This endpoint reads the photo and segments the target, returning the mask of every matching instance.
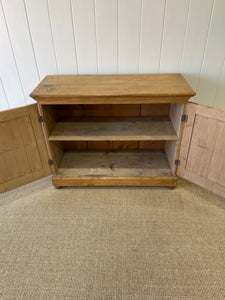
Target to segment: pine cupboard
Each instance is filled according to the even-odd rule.
[[[177,175],[203,187],[225,198],[225,111],[193,103],[187,101],[194,93],[180,74],[163,74],[158,75],[56,76],[47,76],[44,80],[32,94],[39,104],[33,104],[0,112],[0,193],[10,190],[53,173],[52,179],[55,186],[115,186],[167,186],[172,188],[176,185]]]
[[[49,161],[53,174],[52,180],[54,185],[58,187],[65,186],[167,186],[174,189],[177,182],[177,167],[180,163],[179,156],[180,144],[182,136],[183,126],[188,117],[185,113],[187,100],[196,94],[180,74],[141,74],[139,75],[75,75],[47,76],[30,95],[37,101],[40,112],[39,120],[43,125],[49,151]]]

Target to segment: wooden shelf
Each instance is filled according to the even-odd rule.
[[[167,158],[164,151],[138,150],[127,150],[105,151],[87,150],[89,151],[81,151],[65,152],[60,163],[57,174],[67,176],[91,176],[93,175],[100,176],[171,176],[172,174]]]
[[[178,138],[171,122],[169,118],[163,117],[164,118],[140,117],[136,117],[134,118],[113,118],[105,119],[107,118],[89,119],[91,118],[75,119],[72,121],[61,121],[57,122],[55,127],[49,137],[50,141],[108,141],[134,141],[141,140],[139,141],[148,140],[177,140]]]
[[[92,151],[84,151],[64,152],[63,156],[56,174],[53,177],[53,184],[56,186],[119,186],[123,185],[138,186],[175,186],[177,179],[172,173],[166,155],[163,151],[140,150],[118,151]]]

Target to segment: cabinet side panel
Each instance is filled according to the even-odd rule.
[[[181,120],[182,115],[185,110],[184,109],[184,104],[176,103],[170,105],[170,113],[169,113],[171,121],[178,137],[179,138],[178,141],[167,141],[166,144],[165,149],[169,163],[171,167],[173,173],[176,173],[176,169],[175,160],[177,159],[178,155],[180,142],[182,135],[182,125],[183,127]]]
[[[45,140],[45,144],[47,148],[49,159],[53,161],[54,163],[54,160],[52,150],[48,139],[50,132],[51,129],[47,127],[46,122],[43,122],[41,126],[42,126],[42,128]],[[38,105],[39,113],[39,114],[45,118],[47,117],[47,121],[49,117],[49,119],[53,121],[51,122],[50,120],[50,124],[55,125],[56,122],[50,114],[50,112],[46,110],[46,106],[44,105]],[[56,167],[55,163],[50,166],[50,168],[52,173],[55,174],[56,174]]]
[[[55,172],[57,172],[58,168],[64,152],[63,144],[60,142],[59,142],[54,141],[49,143],[52,155],[53,163]]]

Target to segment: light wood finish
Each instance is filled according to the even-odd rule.
[[[111,116],[112,114],[112,105],[106,104],[102,104],[100,105],[83,105],[84,116],[87,117],[104,117]]]
[[[102,97],[70,97],[69,98],[65,97],[54,97],[54,100],[50,97],[41,98],[37,100],[35,99],[39,104],[43,104],[47,105],[51,104],[55,104],[59,105],[64,104],[68,105],[77,104],[79,105],[84,104],[121,104],[141,104],[139,103],[146,104],[152,104],[179,103],[186,103],[190,97],[191,96],[132,96],[122,96],[124,97],[119,96],[115,96],[111,97],[112,96]]]
[[[53,184],[57,186],[76,185],[104,186],[109,185],[168,186],[173,188],[176,184],[176,169],[174,162],[178,152],[177,141],[181,136],[180,125],[183,106],[195,93],[180,74],[147,74],[143,75],[93,75],[71,76],[47,76],[34,91],[31,95],[41,105],[45,120],[44,128],[51,151],[50,157],[54,160],[53,174]]]
[[[177,103],[175,104],[171,104],[170,108],[170,112],[169,115],[174,128],[177,134],[178,135],[179,135],[181,123],[181,119],[184,109],[184,104],[181,104]]]
[[[50,132],[54,127],[56,122],[55,118],[53,118],[53,114],[50,116],[48,116],[48,113],[52,113],[54,108],[51,108],[49,109],[39,104],[37,106],[39,110],[40,116],[45,116],[47,122],[43,122],[41,126],[44,134],[47,148],[48,152],[49,160],[53,161],[54,163],[50,165],[51,173],[55,174],[57,169],[57,166],[53,158],[54,153],[54,149],[51,149],[50,143],[48,139]]]
[[[126,116],[133,117],[138,116],[140,115],[141,105],[139,104],[129,104],[131,105],[123,104],[120,104],[116,105],[112,105],[112,116],[117,116],[124,117],[122,116],[128,117]]]
[[[63,117],[67,118],[68,117],[83,117],[85,113],[84,110],[84,105],[80,104],[76,104],[78,105],[44,105],[42,106],[43,110],[47,107],[49,106],[52,107],[53,112],[52,112],[54,117],[56,121]]]
[[[225,197],[225,138],[224,140],[225,132],[225,112],[218,110],[190,103],[187,107],[189,116],[188,121],[184,128],[184,132],[180,152],[180,159],[181,163],[178,169],[178,175],[179,175],[208,189],[224,197]]]
[[[46,133],[48,137],[56,125],[57,120],[55,112],[55,106],[52,106],[48,105],[46,106],[40,106],[39,105],[41,114],[44,118],[44,124],[46,128]]]
[[[140,111],[140,115],[143,116],[168,116],[170,112],[170,103],[165,103],[167,104],[141,104]]]
[[[60,176],[66,179],[73,178],[79,182],[83,181],[85,185],[91,178],[95,179],[93,183],[88,185],[106,185],[107,180],[103,180],[101,184],[100,179],[104,177],[109,179],[109,183],[111,182],[117,185],[124,185],[124,180],[128,180],[133,177],[137,180],[133,181],[133,185],[139,185],[144,183],[149,186],[158,185],[154,178],[161,178],[161,185],[163,182],[163,178],[167,179],[164,184],[168,186],[168,178],[170,186],[175,185],[176,179],[172,174],[165,153],[162,151],[134,150],[125,151],[127,150],[117,151],[98,151],[69,152],[65,152],[59,166],[57,174],[53,178],[53,182]],[[121,178],[125,179],[119,182]]]
[[[167,118],[160,119],[156,118],[143,117],[144,118],[117,118],[106,120],[104,118],[102,122],[99,117],[98,121],[93,121],[90,119],[83,119],[82,122],[74,120],[74,122],[58,122],[49,137],[49,141],[60,140],[99,141],[119,141],[146,140],[177,140],[177,136],[171,123]]]
[[[171,188],[175,188],[177,181],[177,176],[165,177],[166,176],[160,177],[151,177],[153,178],[145,177],[105,177],[107,176],[101,177],[89,176],[81,177],[83,176],[77,177],[65,177],[54,175],[52,178],[53,185],[61,187],[62,186],[143,186],[156,187],[158,186],[163,187],[163,186]]]
[[[52,151],[53,170],[53,174],[55,174],[57,172],[59,164],[62,158],[63,154],[63,145],[61,143],[55,142],[56,143],[50,142],[49,144]]]
[[[87,142],[83,141],[62,141],[58,142],[61,143],[64,150],[64,151],[75,150],[83,150],[92,149],[92,150],[96,149],[100,150],[100,149],[104,150],[109,149],[107,150],[126,149],[137,149],[156,150],[160,150],[165,149],[165,147],[166,141],[89,141]],[[55,143],[57,142],[52,142]]]
[[[170,108],[170,104],[165,104],[109,104],[101,105],[75,104],[71,105],[67,104],[65,105],[61,104],[55,105],[43,105],[42,110],[44,115],[50,113],[52,114],[51,118],[54,118],[55,122],[62,118],[83,117],[104,117],[108,116],[115,117],[120,117],[151,116],[169,116]],[[51,117],[47,117],[47,119]]]
[[[89,151],[82,151],[64,152],[63,156],[58,168],[57,175],[72,176],[70,175],[81,176],[130,176],[148,176],[153,177],[168,176],[172,175],[168,161],[164,151],[138,150],[128,150],[103,151],[91,150]]]
[[[100,99],[110,97],[127,97],[135,99],[135,97],[175,97],[187,97],[187,99],[195,94],[189,85],[184,79],[181,74],[141,74],[137,75],[75,75],[62,75],[46,76],[42,82],[38,86],[31,94],[32,98],[40,102],[45,101],[49,103],[55,103],[55,99],[61,99],[61,104],[66,103],[65,101],[73,100],[78,97],[81,98],[86,98],[87,103],[91,101],[91,97]],[[167,98],[165,98],[165,99],[167,103]],[[132,101],[130,98],[130,104]]]
[[[0,192],[4,192],[25,184],[37,179],[44,177],[50,174],[50,170],[48,164],[48,155],[41,126],[38,121],[38,115],[37,104],[6,111],[0,113]]]
[[[178,141],[166,141],[166,146],[165,148],[168,159],[172,170],[174,174],[176,173],[177,165],[175,165],[175,160],[180,158],[179,157],[179,149],[180,149],[179,145],[180,145],[179,141],[181,141],[182,137],[182,131],[183,125],[181,121],[182,115],[184,112],[184,104],[178,103],[174,104],[171,104],[170,109],[170,118],[174,128],[178,137]]]

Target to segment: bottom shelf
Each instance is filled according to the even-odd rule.
[[[64,152],[63,156],[57,171],[57,175],[53,175],[53,184],[56,186],[166,186],[175,187],[177,179],[172,173],[166,155],[163,151],[140,150],[98,151],[96,150],[92,151],[82,151]]]

